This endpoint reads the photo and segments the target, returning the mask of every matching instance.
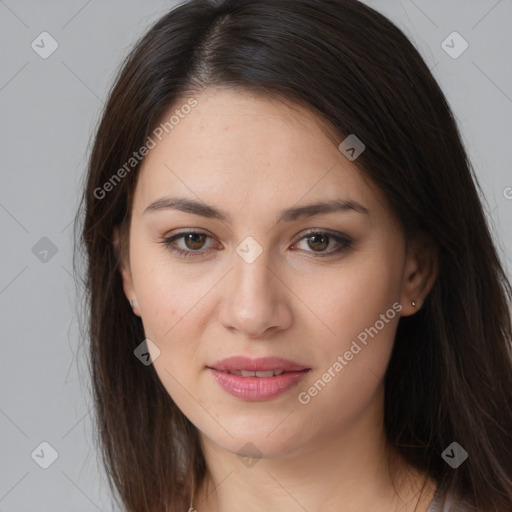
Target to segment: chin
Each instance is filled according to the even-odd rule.
[[[237,455],[244,463],[243,458],[264,459],[284,458],[291,455],[298,451],[305,441],[303,429],[299,428],[294,432],[291,424],[279,431],[281,427],[279,424],[283,419],[282,415],[275,418],[270,418],[268,423],[272,423],[272,427],[262,427],[262,422],[257,420],[250,425],[239,423],[235,425],[225,422],[222,426],[227,430],[217,427],[212,433],[203,433],[208,439],[220,448]]]

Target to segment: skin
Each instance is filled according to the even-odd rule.
[[[435,491],[433,482],[427,479],[423,496],[418,496],[425,477],[400,462],[394,489],[386,457],[395,452],[385,441],[383,422],[384,378],[400,316],[415,314],[436,279],[436,265],[424,244],[413,242],[407,247],[401,226],[384,197],[338,149],[331,131],[306,108],[242,91],[216,88],[194,95],[199,104],[148,154],[143,163],[134,196],[127,251],[122,269],[125,297],[134,301],[133,312],[142,318],[146,335],[161,351],[152,364],[171,397],[199,431],[209,475],[192,504],[199,512],[247,510],[314,511],[425,511]],[[232,355],[259,357],[277,355],[313,368],[300,384],[268,401],[245,401],[228,394],[219,387],[205,366]],[[403,308],[308,404],[301,404],[296,397],[313,385],[364,330],[374,324],[396,302]],[[367,215],[351,210],[276,223],[277,215],[285,208],[333,199],[353,200],[368,209]],[[229,212],[231,220],[225,222],[171,209],[143,212],[150,203],[164,196],[181,196],[203,202]],[[208,234],[186,245],[186,237],[174,241],[173,246],[197,252],[195,257],[178,256],[160,241],[187,228]],[[353,239],[347,248],[332,239],[327,242],[303,238],[310,228],[339,232]],[[250,264],[236,254],[237,245],[251,235],[264,251]],[[255,446],[255,465],[236,455],[248,441]]]

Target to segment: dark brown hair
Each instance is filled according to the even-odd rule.
[[[496,511],[510,510],[512,499],[512,376],[510,299],[511,288],[499,260],[481,204],[478,185],[446,99],[417,50],[394,24],[374,10],[355,0],[192,0],[172,10],[154,25],[128,56],[110,93],[94,140],[82,206],[81,240],[86,250],[89,357],[101,451],[111,484],[128,512],[186,511],[192,492],[203,480],[207,470],[195,426],[179,411],[152,367],[142,365],[132,352],[145,338],[140,317],[134,316],[124,295],[119,270],[120,258],[112,243],[114,226],[127,226],[139,164],[122,175],[103,198],[98,192],[144,143],[164,113],[180,99],[209,87],[229,87],[283,98],[308,107],[313,114],[327,121],[339,136],[339,142],[353,132],[367,147],[356,162],[364,174],[383,191],[408,237],[425,232],[433,242],[438,256],[439,275],[422,308],[413,316],[400,318],[393,352],[385,378],[385,428],[388,439],[410,463],[435,479],[444,493],[450,489],[468,497],[481,509]],[[469,453],[469,459],[455,470],[445,463],[440,453],[455,440]]]

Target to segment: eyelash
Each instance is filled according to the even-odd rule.
[[[353,243],[352,239],[340,233],[322,230],[310,230],[295,242],[294,245],[305,239],[310,238],[315,235],[323,235],[329,237],[329,243],[332,239],[342,246],[334,251],[324,252],[306,251],[307,252],[311,252],[319,257],[328,257],[339,253],[344,250],[351,248]],[[177,248],[170,245],[176,240],[182,239],[187,235],[191,234],[204,235],[211,238],[207,233],[199,231],[186,231],[167,237],[162,238],[159,242],[160,243],[169,250],[181,257],[201,257],[204,252],[202,249],[196,250],[189,250]]]

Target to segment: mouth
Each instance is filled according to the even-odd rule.
[[[261,401],[273,398],[290,389],[304,378],[311,368],[289,360],[275,357],[252,359],[240,356],[222,360],[206,367],[223,390],[235,397],[249,401]]]

